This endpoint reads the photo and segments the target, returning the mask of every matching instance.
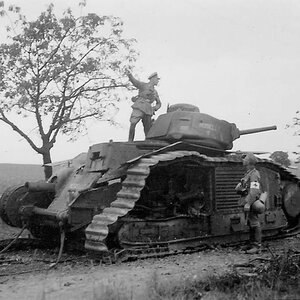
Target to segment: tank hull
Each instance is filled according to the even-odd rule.
[[[107,245],[110,240],[114,247],[144,247],[154,244],[162,246],[170,243],[175,247],[189,247],[189,244],[224,241],[241,241],[247,239],[248,228],[242,208],[239,204],[239,197],[233,189],[245,172],[241,158],[235,157],[211,157],[191,151],[173,151],[144,158],[128,168],[126,178],[122,184],[122,189],[118,192],[114,201],[98,215],[94,216],[91,224],[87,227],[85,246],[89,250],[99,252],[108,251]],[[289,224],[282,209],[280,186],[269,179],[277,177],[281,169],[270,163],[262,162],[259,169],[265,179],[264,185],[267,186],[268,198],[266,206],[266,212],[260,216],[263,231],[267,236],[276,234]],[[188,190],[187,186],[193,186],[194,191]],[[194,182],[188,182],[192,177]]]
[[[94,161],[89,160],[83,168],[61,172],[66,178],[54,175],[57,189],[55,195],[49,198],[48,192],[36,190],[26,191],[25,187],[10,190],[2,197],[0,202],[3,220],[11,225],[21,227],[24,220],[34,236],[41,238],[59,240],[59,232],[63,228],[68,236],[87,250],[96,253],[108,252],[112,249],[137,249],[155,245],[161,247],[171,245],[173,250],[182,250],[199,246],[208,243],[242,241],[248,238],[248,228],[242,208],[239,204],[240,196],[236,194],[235,187],[245,172],[240,155],[225,154],[221,156],[213,156],[196,151],[192,144],[190,150],[181,150],[183,146],[187,149],[187,144],[176,143],[153,151],[139,150],[140,144],[128,144],[129,150],[126,159],[132,155],[132,159],[121,162],[116,162],[113,154],[115,149],[119,149],[119,143],[113,144],[97,144],[90,148],[89,157],[93,157]],[[260,216],[264,236],[276,235],[282,229],[299,220],[299,212],[295,212],[295,202],[298,196],[299,180],[285,169],[267,160],[260,160],[257,167],[261,174],[268,197],[265,213]],[[115,167],[104,172],[111,159],[114,159]],[[293,203],[294,209],[284,206]],[[111,150],[105,152],[106,146]],[[127,148],[123,143],[123,150]]]

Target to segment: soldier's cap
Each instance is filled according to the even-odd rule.
[[[253,153],[247,153],[245,157],[243,159],[243,164],[246,165],[255,165],[258,161],[258,160]]]
[[[158,73],[156,72],[153,73],[147,78],[150,79],[156,76],[159,80],[161,78],[158,77]]]

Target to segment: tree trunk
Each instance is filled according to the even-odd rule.
[[[43,159],[44,169],[45,179],[48,180],[52,175],[52,166],[48,166],[45,164],[48,164],[52,162],[51,160],[50,149],[46,149],[48,150],[45,150],[43,154],[41,155],[43,155]]]

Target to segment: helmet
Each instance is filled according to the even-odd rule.
[[[254,212],[258,214],[260,214],[264,212],[265,210],[265,206],[263,202],[259,200],[256,200],[252,205],[252,207],[251,207]]]
[[[244,157],[243,162],[244,165],[255,165],[258,161],[258,160],[253,153],[246,153],[248,154]]]
[[[267,193],[265,192],[261,194],[260,198],[253,203],[251,207],[251,208],[255,213],[259,214],[264,213],[265,209],[265,203],[267,199]]]

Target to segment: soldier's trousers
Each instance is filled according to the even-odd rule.
[[[134,139],[135,131],[136,124],[141,120],[142,120],[145,136],[145,138],[147,134],[150,129],[151,125],[151,115],[146,114],[141,111],[137,109],[133,109],[133,111],[130,118],[130,125],[129,136],[128,140],[131,141],[135,140]]]
[[[250,227],[250,243],[256,245],[256,246],[260,246],[261,245],[262,237],[262,232],[260,224],[258,225],[260,226]]]

